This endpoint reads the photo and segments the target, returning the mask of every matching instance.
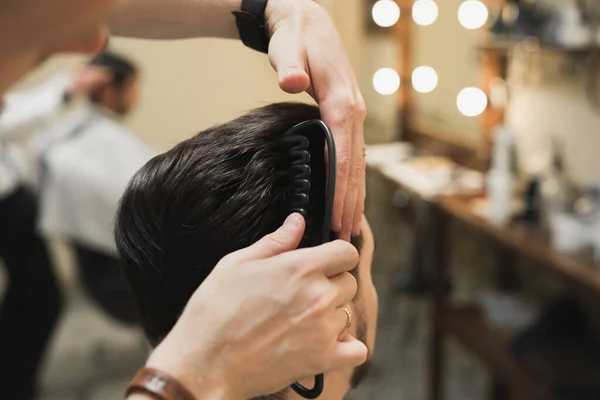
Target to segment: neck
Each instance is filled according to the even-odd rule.
[[[98,111],[107,116],[111,118],[119,121],[124,119],[125,115],[121,114],[118,113],[111,108],[106,106],[101,103],[92,103],[92,104]]]

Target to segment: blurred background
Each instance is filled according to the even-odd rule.
[[[600,399],[600,327],[597,308],[600,298],[600,46],[600,4],[592,0],[321,0],[340,31],[369,110],[364,132],[368,145],[367,212],[377,243],[373,272],[380,297],[379,326],[373,371],[366,383],[348,395],[350,399],[457,400],[511,399]],[[312,102],[308,95],[290,96],[281,92],[266,56],[245,49],[240,42],[214,39],[158,42],[113,38],[109,49],[128,58],[139,68],[139,104],[119,122],[156,151],[164,151],[198,131],[265,104],[288,100]],[[90,400],[122,397],[123,390],[149,351],[142,334],[93,300],[77,267],[78,254],[69,243],[50,235],[53,265],[58,269],[67,304],[44,365],[39,400]],[[56,58],[15,88],[16,93],[34,90],[60,74],[72,74],[85,59],[77,57]]]

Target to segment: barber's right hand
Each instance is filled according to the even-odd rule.
[[[292,214],[280,229],[251,246],[224,257],[191,298],[175,327],[149,358],[147,366],[159,369],[177,378],[198,398],[225,399],[244,399],[277,392],[297,380],[334,369],[348,368],[362,364],[367,359],[367,347],[350,335],[338,342],[338,336],[346,327],[347,315],[340,307],[350,302],[357,293],[357,281],[348,271],[358,264],[358,251],[348,242],[334,241],[315,248],[297,249],[306,225],[300,215]]]

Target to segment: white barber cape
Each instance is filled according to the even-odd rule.
[[[44,235],[61,237],[79,243],[99,252],[116,255],[113,231],[114,221],[119,201],[133,175],[151,158],[157,153],[127,129],[113,116],[91,105],[75,112],[67,118],[41,134],[32,141],[32,150],[38,161],[38,185],[40,189],[40,213],[39,228]]]

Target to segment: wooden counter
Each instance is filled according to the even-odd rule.
[[[476,212],[472,198],[456,196],[424,196],[417,191],[387,176],[379,166],[368,166],[368,171],[381,177],[395,188],[406,191],[410,196],[430,204],[431,213],[428,240],[432,250],[432,255],[427,273],[430,278],[432,307],[431,322],[432,327],[429,350],[429,400],[441,400],[445,397],[443,393],[444,369],[444,342],[447,337],[453,337],[466,348],[475,354],[487,367],[493,373],[494,379],[507,388],[514,399],[527,400],[534,398],[537,385],[511,353],[506,345],[487,326],[482,315],[475,309],[456,308],[451,305],[448,296],[448,285],[451,274],[448,255],[452,247],[452,239],[448,234],[448,224],[452,219],[460,221],[489,238],[510,253],[536,261],[579,290],[584,290],[600,298],[600,268],[590,260],[559,253],[552,248],[545,237],[540,231],[516,224],[504,226],[494,224]]]

